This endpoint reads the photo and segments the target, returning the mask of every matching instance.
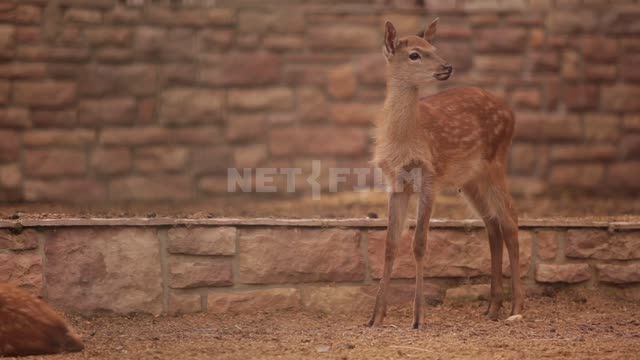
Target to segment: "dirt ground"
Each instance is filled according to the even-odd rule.
[[[321,200],[314,200],[309,196],[281,198],[254,195],[221,197],[205,201],[192,201],[185,203],[130,203],[97,205],[75,204],[49,204],[45,203],[27,204],[0,204],[0,218],[7,219],[35,218],[96,217],[169,217],[192,218],[223,217],[273,217],[304,218],[387,217],[387,201],[385,193],[339,193],[322,196]],[[598,219],[635,220],[640,219],[640,196],[574,196],[566,194],[549,197],[515,199],[520,218],[538,218],[579,217],[594,220]],[[459,194],[449,192],[437,197],[434,218],[466,219],[476,217]],[[415,204],[410,207],[410,216],[415,215]]]
[[[82,353],[30,358],[54,360],[99,359],[373,359],[407,358],[428,359],[640,359],[640,303],[603,296],[593,291],[589,293],[564,291],[552,297],[540,296],[528,299],[523,319],[519,322],[489,321],[482,314],[487,303],[475,302],[456,306],[440,305],[427,307],[426,324],[422,330],[409,330],[411,312],[408,306],[391,308],[384,328],[369,328],[364,325],[368,312],[348,315],[326,315],[320,313],[285,311],[271,313],[231,315],[196,314],[176,317],[168,316],[157,317],[138,315],[125,317],[103,316],[90,318],[72,317],[72,321],[85,341],[86,348]]]

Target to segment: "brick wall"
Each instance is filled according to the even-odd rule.
[[[0,224],[0,282],[10,281],[39,294],[53,304],[70,311],[87,312],[106,310],[122,313],[132,312],[169,313],[207,311],[214,312],[244,312],[291,308],[304,308],[332,312],[360,310],[371,306],[382,270],[385,222],[380,220],[299,220],[263,219],[238,221],[230,219],[188,220],[174,219],[104,219],[100,220],[24,220],[21,232],[11,220]],[[530,295],[571,285],[596,288],[603,293],[640,298],[640,222],[527,221],[520,225],[520,275]],[[479,221],[436,221],[432,222],[427,249],[425,297],[433,302],[456,301],[461,297],[489,297],[490,256],[486,235]],[[410,304],[412,300],[414,269],[410,230],[402,239],[392,277],[393,303]],[[503,272],[505,277],[511,276],[505,250]]]
[[[226,190],[226,168],[264,166],[309,168],[311,159],[323,159],[323,168],[365,166],[370,157],[370,128],[384,95],[383,59],[380,53],[383,20],[391,19],[403,35],[417,32],[433,16],[442,18],[436,45],[457,70],[451,82],[439,85],[478,84],[504,97],[517,112],[517,132],[510,167],[515,193],[544,194],[557,187],[600,192],[606,189],[640,191],[640,67],[640,3],[636,0],[507,0],[284,1],[178,0],[171,1],[95,0],[1,0],[0,5],[0,200],[47,201],[185,200],[215,195]]]

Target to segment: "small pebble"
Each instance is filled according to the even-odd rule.
[[[374,212],[369,212],[367,215],[368,218],[376,219],[378,218],[378,214]]]
[[[523,318],[523,316],[519,314],[515,315],[513,315],[507,318],[506,321],[511,322],[521,321]]]

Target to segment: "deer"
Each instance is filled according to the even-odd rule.
[[[39,355],[81,351],[84,347],[79,337],[60,315],[47,304],[30,293],[11,285],[2,282],[0,286],[0,356],[16,356]]]
[[[498,320],[503,301],[502,278],[503,242],[506,246],[510,263],[512,299],[511,318],[522,313],[524,299],[519,270],[518,220],[513,200],[508,189],[506,168],[515,125],[514,114],[500,99],[478,87],[454,87],[423,98],[419,98],[419,88],[427,83],[448,80],[453,72],[453,66],[439,56],[432,42],[437,30],[438,18],[417,35],[399,38],[395,28],[389,20],[385,24],[383,54],[386,60],[386,95],[381,115],[376,122],[373,164],[383,172],[388,188],[388,223],[384,254],[383,272],[380,280],[373,310],[368,326],[381,326],[387,311],[387,298],[392,270],[398,247],[398,243],[405,225],[409,200],[414,193],[417,198],[417,216],[412,247],[415,264],[415,291],[412,329],[421,329],[424,319],[423,301],[424,263],[428,230],[436,192],[443,187],[456,186],[484,222],[488,237],[491,256],[490,301],[485,315],[492,320]]]

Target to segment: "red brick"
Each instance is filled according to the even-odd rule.
[[[539,140],[543,139],[556,140],[581,140],[583,136],[583,127],[580,117],[573,115],[550,115],[547,113],[521,113],[517,115],[518,120],[516,124],[515,135],[515,139],[530,140]]]
[[[530,60],[532,64],[532,70],[536,72],[556,72],[560,67],[560,58],[557,52],[537,52],[530,55]]]
[[[587,61],[602,62],[610,62],[614,60],[618,57],[617,40],[613,38],[608,38],[600,36],[584,37],[581,43],[581,48],[583,56]]]
[[[621,112],[629,112],[640,111],[640,102],[636,100],[640,97],[640,86],[630,85],[621,85],[603,86],[601,93],[601,105],[606,110]]]
[[[75,126],[76,122],[76,114],[75,110],[32,110],[31,113],[32,120],[34,125],[38,127],[70,127]]]
[[[266,129],[266,120],[263,114],[230,114],[227,121],[226,138],[231,141],[238,141],[254,139],[260,137]]]
[[[512,103],[516,108],[537,109],[541,108],[542,98],[541,94],[538,89],[528,88],[520,88],[522,89],[517,89],[512,92],[511,99]]]
[[[633,231],[628,231],[616,232],[612,234],[605,230],[585,230],[587,229],[575,230],[568,230],[565,251],[565,256],[572,258],[607,260],[625,260],[640,259],[640,244],[637,240],[638,233]]]
[[[292,108],[294,103],[292,89],[283,87],[274,87],[270,88],[250,89],[237,89],[229,90],[227,101],[228,106],[233,109],[246,110],[264,110],[268,109],[275,110],[287,110]]]
[[[624,160],[630,159],[640,159],[640,134],[629,134],[623,136],[620,143],[621,155]]]
[[[9,282],[15,285],[28,290],[36,294],[40,295],[43,287],[43,278],[42,261],[40,255],[32,251],[9,253],[0,253],[0,282]]]
[[[295,85],[299,84],[308,85],[326,85],[327,81],[327,70],[324,66],[302,65],[287,65],[283,71],[283,79],[286,84]]]
[[[132,158],[130,150],[125,148],[108,148],[100,147],[91,155],[91,167],[99,174],[111,175],[128,172],[132,166]]]
[[[556,258],[558,250],[560,238],[562,237],[563,233],[557,231],[549,230],[542,230],[537,233],[538,257],[543,260],[552,260]]]
[[[173,315],[196,313],[202,311],[202,304],[201,295],[198,293],[175,293],[171,292],[168,297],[168,312]]]
[[[31,229],[26,229],[19,233],[15,233],[9,230],[0,230],[0,250],[29,250],[36,249],[38,246],[40,236],[38,231]]]
[[[292,309],[296,309],[300,307],[301,303],[301,295],[299,290],[294,288],[276,288],[272,289],[247,290],[236,292],[212,292],[208,294],[207,305],[207,312],[212,313],[246,313]]]
[[[589,264],[565,264],[561,265],[547,264],[538,264],[536,268],[536,281],[546,283],[578,283],[591,279],[591,272]]]
[[[155,200],[185,200],[192,196],[192,185],[190,177],[179,175],[156,175],[152,177],[133,176],[115,179],[109,184],[109,192],[114,200],[140,200],[144,201]]]
[[[83,175],[86,171],[86,155],[84,151],[80,150],[56,149],[50,149],[42,150],[26,150],[24,154],[24,170],[26,175],[39,176],[74,175]]]
[[[227,8],[216,7],[209,10],[206,15],[209,24],[216,25],[232,25],[236,23],[236,13],[235,9]]]
[[[195,148],[192,150],[191,169],[195,174],[227,174],[227,169],[233,166],[233,157],[231,149],[225,146],[219,146],[211,148]]]
[[[607,80],[612,81],[616,79],[617,75],[617,70],[616,65],[606,64],[585,64],[583,70],[583,75],[586,80]]]
[[[618,116],[604,113],[590,113],[585,115],[584,119],[585,133],[585,139],[589,141],[595,141],[616,142],[620,136],[620,120]]]
[[[59,106],[68,104],[75,100],[76,96],[76,85],[69,82],[48,81],[44,82],[26,81],[22,81],[13,83],[14,93],[14,100],[16,104],[31,106]]]
[[[105,13],[105,22],[111,23],[122,24],[134,24],[140,21],[141,15],[141,11],[137,9],[133,9],[128,7],[122,6],[116,6],[111,8],[109,12]]]
[[[185,63],[180,64],[166,64],[162,66],[160,77],[162,83],[167,84],[191,84],[196,82],[197,68]]]
[[[379,104],[349,103],[338,103],[332,105],[330,109],[331,114],[330,117],[333,122],[344,124],[352,124],[369,125],[374,123],[376,116],[380,113],[381,107]]]
[[[353,67],[350,65],[346,65],[329,71],[328,76],[328,93],[333,97],[341,99],[344,99],[352,97],[357,89],[357,81]]]
[[[102,20],[102,15],[99,11],[86,9],[75,8],[71,8],[65,12],[64,17],[65,21],[82,23],[91,24],[100,23]]]
[[[106,200],[106,189],[103,184],[92,180],[61,179],[59,180],[26,180],[24,183],[24,196],[27,201],[61,201],[74,203],[83,203],[87,201],[102,201]]]
[[[300,49],[305,47],[305,41],[303,36],[299,35],[278,35],[275,34],[271,35],[267,35],[263,41],[265,48],[273,50],[291,50]]]
[[[573,33],[590,31],[596,28],[598,24],[598,19],[595,13],[590,10],[579,10],[571,12],[559,11],[551,12],[548,17],[547,22],[548,30],[552,33]]]
[[[555,144],[551,146],[551,152],[550,156],[552,161],[573,161],[596,160],[604,160],[602,161],[613,160],[617,155],[617,147],[611,144],[596,144],[582,145],[560,144]]]
[[[222,120],[223,111],[224,93],[219,91],[209,90],[194,88],[176,88],[163,91],[161,96],[159,114],[159,119],[161,123],[170,124],[176,124],[180,125],[198,123],[210,123]]]
[[[15,22],[23,24],[39,24],[42,19],[42,8],[37,6],[29,5],[18,5],[15,10]]]
[[[269,84],[279,81],[281,70],[281,63],[278,57],[272,54],[262,52],[257,53],[252,53],[234,54],[225,56],[217,66],[206,67],[201,70],[201,81],[210,85],[260,85]]]
[[[575,110],[593,110],[597,108],[598,104],[598,88],[593,85],[576,85],[574,86],[568,86],[565,91],[564,102],[568,109]]]
[[[200,40],[201,42],[201,48],[206,51],[213,50],[224,50],[230,47],[233,42],[234,37],[234,33],[232,30],[222,29],[207,29],[202,32]]]
[[[159,241],[156,230],[152,229],[129,227],[120,228],[114,227],[81,227],[79,228],[61,228],[51,233],[45,244],[44,252],[47,260],[46,272],[48,301],[67,311],[90,313],[100,309],[121,314],[145,312],[159,315],[162,311],[162,296],[163,290]],[[129,295],[115,297],[116,293]]]
[[[114,64],[130,62],[133,58],[133,55],[130,49],[125,49],[114,47],[105,47],[97,50],[96,55],[97,62]]]
[[[473,58],[474,66],[478,71],[486,72],[515,73],[521,71],[523,66],[523,60],[521,56],[513,55],[478,55]]]
[[[640,54],[633,55],[621,56],[620,74],[622,79],[632,81],[640,81]]]
[[[630,264],[595,264],[598,271],[599,281],[604,282],[618,284],[635,283],[640,282],[640,264],[636,263]]]
[[[155,99],[143,99],[138,102],[137,107],[137,111],[136,124],[141,125],[147,125],[152,124],[155,120]]]
[[[94,130],[82,129],[67,129],[63,130],[53,129],[35,129],[27,132],[26,131],[23,137],[23,142],[25,146],[39,147],[44,146],[54,146],[58,145],[63,146],[82,146],[95,144],[96,140],[96,133]]]
[[[535,172],[539,156],[535,146],[531,144],[521,143],[517,143],[512,145],[511,154],[511,170],[518,173],[531,173]]]
[[[256,33],[275,32],[302,32],[305,28],[304,12],[298,9],[287,7],[289,8],[275,9],[268,11],[257,11],[253,10],[243,11],[238,14],[238,29],[242,32]]]
[[[0,109],[0,127],[9,128],[27,128],[31,127],[31,121],[30,114],[28,109],[22,108],[8,107],[10,108]]]
[[[97,27],[85,29],[84,32],[85,37],[89,44],[93,46],[116,45],[126,46],[130,44],[132,40],[132,32],[130,28],[122,27],[106,27]]]
[[[239,268],[240,282],[247,284],[288,283],[323,281],[360,281],[364,279],[364,263],[360,251],[360,238],[358,230],[324,229],[267,229],[263,230],[242,230],[239,239]],[[290,252],[286,249],[296,249]]]
[[[257,167],[267,159],[268,155],[268,149],[266,145],[260,144],[252,144],[254,145],[249,145],[235,148],[233,156],[234,162],[235,167],[240,168],[252,168]]]
[[[556,186],[586,188],[597,188],[602,183],[604,176],[604,165],[600,164],[580,164],[570,165],[556,165],[552,167],[549,177],[550,184]]]
[[[477,51],[484,52],[520,52],[527,46],[527,31],[522,28],[508,28],[506,29],[481,29],[475,32],[474,41],[475,39],[474,46]]]
[[[22,174],[20,168],[17,164],[9,164],[7,165],[0,165],[0,188],[7,189],[17,189],[22,181]]]
[[[358,75],[358,79],[361,83],[369,85],[384,85],[386,82],[386,72],[385,74],[386,63],[383,57],[377,54],[370,54],[370,55],[362,57],[358,62],[356,67]]]
[[[47,76],[47,65],[43,63],[23,63],[20,62],[16,63],[9,63],[0,65],[0,77],[7,78],[43,78]]]
[[[370,50],[375,48],[380,45],[381,38],[376,28],[358,25],[336,24],[318,28],[311,28],[308,35],[310,46],[315,49],[363,49]]]
[[[158,87],[157,70],[156,66],[149,64],[136,64],[134,65],[113,66],[97,65],[91,65],[84,68],[79,72],[78,89],[80,94],[92,96],[103,96],[107,95],[122,96],[126,94],[137,96],[154,96]]]
[[[189,288],[229,286],[233,285],[232,263],[230,259],[184,259],[172,257],[169,263],[169,288]]]
[[[270,137],[270,148],[273,155],[291,155],[295,154],[322,155],[332,154],[337,155],[351,155],[360,154],[366,151],[369,138],[367,131],[365,129],[353,127],[339,128],[307,127],[303,128],[280,128],[271,130]]]
[[[638,180],[638,175],[640,172],[640,161],[630,161],[628,162],[614,163],[609,166],[606,183],[609,188],[617,190],[636,190],[640,189],[640,183]]]
[[[324,92],[317,88],[311,87],[306,87],[298,89],[298,105],[299,109],[298,113],[302,121],[306,122],[321,121],[326,120],[328,113],[328,105],[325,94]]]
[[[187,228],[183,227],[176,227],[168,230],[168,234],[167,252],[174,254],[205,255],[234,255],[236,251],[235,244],[237,232],[234,227],[218,227],[214,228],[204,227]]]
[[[134,168],[140,172],[167,172],[180,170],[184,168],[190,154],[186,148],[176,147],[157,146],[155,147],[147,147],[136,150],[134,154]]]
[[[135,100],[128,98],[119,98],[115,99],[85,100],[80,102],[78,106],[78,122],[81,126],[94,127],[103,127],[117,125],[132,125],[136,116],[136,105]]]
[[[635,35],[640,34],[640,24],[639,26],[637,20],[640,15],[640,10],[637,5],[628,5],[626,6],[620,6],[610,7],[609,11],[604,14],[601,26],[607,33],[620,35],[623,34]]]

